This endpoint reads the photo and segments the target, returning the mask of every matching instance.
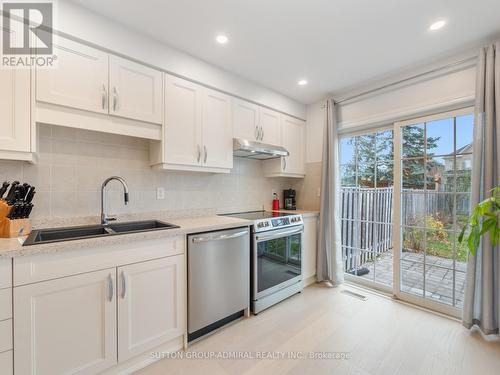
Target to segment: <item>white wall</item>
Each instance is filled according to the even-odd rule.
[[[250,100],[292,115],[304,119],[306,115],[305,106],[283,95],[239,77],[196,58],[131,30],[113,21],[98,15],[81,7],[66,1],[58,1],[55,16],[55,28],[59,31],[118,53],[144,62],[172,73],[198,82],[245,99]]]
[[[307,114],[306,137],[306,163],[320,162],[322,158],[323,132],[324,128],[324,110],[322,107],[325,101],[321,101],[307,106]]]

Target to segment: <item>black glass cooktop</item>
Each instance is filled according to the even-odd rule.
[[[233,213],[229,214],[225,214],[222,216],[227,216],[244,219],[249,220],[259,220],[285,216],[290,216],[290,214],[286,213],[275,212],[263,211],[249,211],[251,212]]]

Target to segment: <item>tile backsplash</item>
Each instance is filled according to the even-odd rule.
[[[304,179],[296,179],[290,182],[293,189],[297,190],[297,206],[305,210],[320,211],[320,194],[321,184],[322,162],[313,162],[305,164],[306,172]]]
[[[170,211],[203,210],[211,213],[261,209],[271,207],[272,194],[275,190],[280,196],[283,189],[293,187],[294,180],[283,178],[264,178],[260,161],[234,158],[234,168],[230,174],[196,173],[152,170],[149,166],[149,142],[142,139],[56,126],[39,125],[39,162],[34,165],[22,162],[0,160],[0,181],[6,180],[10,181],[17,180],[35,185],[37,190],[32,218],[37,219],[51,219],[95,216],[100,214],[100,188],[103,181],[108,177],[115,175],[123,177],[128,183],[130,190],[130,204],[124,207],[121,186],[118,182],[111,182],[108,186],[108,195],[109,213],[114,214],[140,213],[154,211]],[[158,187],[165,189],[165,200],[156,200],[156,191]]]

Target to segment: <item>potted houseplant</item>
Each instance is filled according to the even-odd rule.
[[[461,243],[467,238],[467,245],[469,252],[473,255],[475,255],[480,243],[481,237],[489,233],[492,245],[495,246],[499,243],[500,235],[500,229],[498,219],[500,212],[500,187],[495,187],[491,192],[491,196],[478,204],[474,209],[467,223],[462,230],[457,240]],[[466,231],[469,227],[471,229],[467,237],[466,235]]]

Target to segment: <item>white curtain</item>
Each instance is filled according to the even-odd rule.
[[[319,236],[319,241],[317,261],[317,281],[327,281],[335,285],[341,284],[344,280],[344,276],[341,245],[340,212],[339,204],[340,200],[339,146],[338,141],[337,118],[336,108],[333,99],[329,99],[326,104],[324,128],[323,147],[322,181]]]
[[[500,162],[500,154],[498,148],[500,144],[500,134],[498,126],[500,119],[500,41],[480,51],[477,71],[474,138],[473,148],[474,160],[472,182],[472,207],[489,196],[491,189],[499,184]],[[467,268],[466,288],[463,312],[463,324],[469,328],[476,325],[486,334],[499,334],[500,312],[500,248],[492,246],[489,236],[483,238],[475,257],[469,257]]]

